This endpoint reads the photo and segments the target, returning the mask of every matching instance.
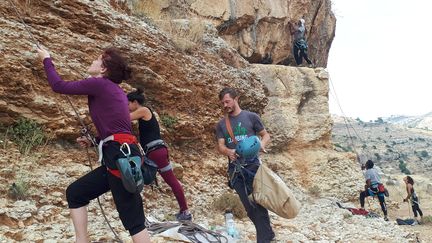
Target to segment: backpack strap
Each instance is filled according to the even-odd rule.
[[[237,140],[235,138],[232,128],[230,123],[228,114],[226,114],[225,117],[226,128],[228,132],[228,133],[235,144],[237,144]]]

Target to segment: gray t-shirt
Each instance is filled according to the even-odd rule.
[[[366,181],[370,179],[371,183],[371,185],[377,184],[381,183],[381,179],[379,175],[377,170],[374,168],[370,168],[372,169],[367,169],[365,173],[365,177]]]
[[[255,135],[265,129],[260,118],[257,114],[249,111],[242,110],[239,115],[235,116],[230,116],[229,118],[232,130],[236,140],[240,141],[250,136]],[[228,132],[226,127],[225,118],[222,118],[218,123],[216,127],[216,135],[218,139],[223,138],[225,139],[225,145],[231,149],[235,149],[236,145],[232,140]]]
[[[305,40],[305,29],[304,25],[300,26],[293,27],[295,28],[294,37],[294,39],[293,37],[294,42],[302,40]]]

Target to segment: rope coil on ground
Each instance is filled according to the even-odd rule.
[[[198,237],[204,238],[208,243],[227,243],[228,241],[227,237],[217,232],[210,230],[206,229],[203,227],[190,221],[172,222],[150,223],[152,222],[147,221],[148,225],[146,226],[147,230],[154,234],[158,234],[170,229],[180,226],[178,230],[178,233],[182,234],[192,242],[195,243],[203,243]]]

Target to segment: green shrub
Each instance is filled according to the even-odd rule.
[[[400,160],[399,161],[399,167],[402,173],[407,174],[405,175],[410,175],[411,173],[407,167],[407,165],[404,161]]]
[[[315,197],[319,197],[321,193],[321,192],[320,188],[316,185],[313,186],[308,188],[308,190],[309,194],[310,194]]]
[[[29,184],[27,180],[23,177],[19,177],[14,183],[13,182],[9,189],[9,195],[12,199],[17,200],[25,200],[28,198],[29,194]]]
[[[382,118],[380,117],[378,117],[374,122],[379,124],[383,124],[384,122]]]
[[[430,215],[426,216],[424,216],[423,219],[423,223],[426,224],[432,224],[432,216]]]
[[[25,118],[21,118],[9,129],[9,137],[12,141],[18,145],[19,150],[22,154],[26,155],[34,148],[38,146],[42,145],[46,143],[48,139],[42,126],[32,120]]]
[[[381,155],[380,157],[379,153],[374,153],[375,156],[377,161],[380,161],[381,159]]]
[[[172,116],[166,114],[162,114],[160,118],[161,118],[161,121],[163,125],[167,128],[172,128],[178,123],[178,119],[176,117],[172,117]]]
[[[5,149],[7,148],[7,146],[9,139],[9,135],[11,128],[12,127],[8,127],[1,135],[0,142],[2,144],[2,148]]]
[[[218,210],[222,212],[224,212],[227,210],[231,210],[235,216],[239,218],[243,218],[246,217],[246,212],[240,200],[239,196],[233,193],[228,192],[223,194],[213,202],[213,207]]]

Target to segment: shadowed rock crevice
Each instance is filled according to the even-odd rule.
[[[300,103],[297,108],[297,114],[301,114],[302,112],[302,110],[306,103],[313,98],[314,94],[314,92],[312,91],[307,91],[306,93],[302,94],[301,98],[300,99]]]

